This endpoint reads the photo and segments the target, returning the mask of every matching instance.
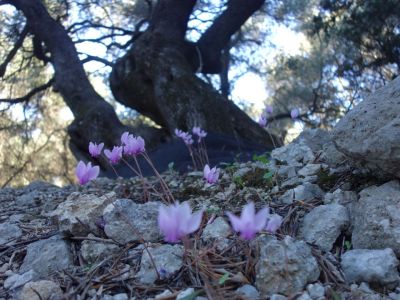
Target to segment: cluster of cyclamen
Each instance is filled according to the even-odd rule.
[[[177,201],[175,204],[168,206],[163,206],[159,208],[158,223],[161,231],[164,235],[165,241],[172,243],[178,242],[187,235],[194,232],[200,227],[203,211],[201,210],[193,214],[188,202],[179,203]],[[253,201],[244,206],[240,218],[231,213],[227,212],[229,218],[233,229],[235,232],[239,232],[242,239],[249,240],[255,238],[256,234],[261,231],[264,230],[270,233],[275,233],[282,223],[282,217],[276,214],[270,214],[268,206],[256,213]]]
[[[177,129],[175,129],[175,132],[176,136],[182,139],[186,145],[192,145],[194,141],[192,136],[190,133]],[[197,136],[198,139],[197,142],[200,143],[202,139],[206,137],[207,136],[207,132],[198,127],[194,126],[192,130],[193,134]]]
[[[187,147],[189,151],[193,164],[194,169],[196,170],[200,169],[204,166],[209,163],[208,158],[206,147],[204,139],[207,135],[207,132],[203,130],[199,127],[195,126],[192,130],[193,135],[197,136],[197,145],[195,146],[192,144],[194,143],[193,136],[189,132],[185,132],[179,129],[175,129],[175,133],[177,137],[181,138]]]
[[[176,203],[168,206],[162,205],[159,210],[158,223],[161,231],[164,235],[165,241],[175,243],[179,241],[187,235],[199,229],[204,211],[201,210],[193,214],[188,202]],[[244,207],[240,218],[229,212],[227,214],[235,232],[239,232],[241,237],[246,240],[250,240],[254,238],[258,232],[264,230],[273,233],[281,226],[282,219],[278,214],[269,214],[269,208],[265,207],[255,214],[255,208],[252,202]],[[121,137],[122,146],[114,146],[112,151],[105,149],[104,154],[109,160],[111,164],[116,164],[121,160],[123,154],[134,156],[145,152],[145,145],[144,140],[140,137],[135,137],[126,131]],[[77,164],[76,173],[79,183],[83,185],[96,178],[99,174],[99,166],[92,166],[90,161],[86,166],[82,160]],[[220,170],[215,167],[211,169],[207,163],[203,171],[204,180],[209,184],[214,184],[218,182],[219,174]],[[89,152],[93,158],[101,155],[105,143],[98,144],[90,142],[89,147]],[[198,136],[205,137],[206,133],[200,130]]]
[[[123,154],[128,155],[135,156],[145,152],[145,143],[143,139],[139,136],[135,137],[127,132],[122,134],[121,138],[122,146],[114,146],[112,150],[106,149],[104,150],[104,154],[109,160],[110,164],[117,164],[122,158]],[[98,176],[100,170],[98,166],[92,166],[91,162],[88,162],[86,166],[83,161],[79,161],[76,170],[76,175],[80,184],[85,184],[94,179]],[[95,158],[101,155],[104,145],[104,143],[97,144],[90,141],[89,146],[89,152],[91,156]]]
[[[262,127],[266,127],[268,123],[268,116],[273,114],[273,108],[271,105],[267,105],[261,115],[258,121],[259,125]],[[298,118],[300,114],[300,112],[298,108],[295,108],[291,110],[290,115],[293,120]]]

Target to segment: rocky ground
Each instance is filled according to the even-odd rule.
[[[400,184],[398,180],[400,160],[400,119],[395,112],[400,111],[400,78],[396,80],[355,108],[329,134],[320,130],[305,131],[295,142],[273,151],[270,155],[258,156],[248,163],[224,164],[219,183],[211,186],[204,183],[201,173],[180,174],[171,169],[162,175],[177,201],[190,201],[192,208],[205,210],[202,227],[183,244],[168,244],[164,242],[157,226],[157,214],[161,201],[160,195],[151,190],[144,194],[143,183],[137,178],[112,180],[100,178],[84,186],[69,186],[61,188],[42,182],[35,182],[26,187],[18,189],[7,188],[0,190],[0,299],[198,299],[375,299],[400,299],[399,273],[400,241]],[[253,201],[259,209],[267,204],[273,212],[283,217],[283,224],[276,234],[262,232],[251,242],[243,241],[232,232],[226,216],[228,210],[237,213],[247,201]],[[148,176],[147,182],[157,190],[161,189],[157,178]]]

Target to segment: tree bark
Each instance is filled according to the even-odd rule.
[[[206,129],[262,144],[272,149],[274,143],[271,136],[234,104],[196,76],[194,70],[198,66],[192,64],[193,60],[188,50],[188,43],[183,39],[190,13],[189,10],[194,1],[160,0],[154,14],[153,22],[147,31],[143,33],[126,55],[117,61],[110,77],[110,83],[112,91],[117,101],[147,116],[164,128],[172,135],[175,128],[187,130],[194,126],[200,126]],[[230,0],[227,8],[207,31],[195,46],[201,49],[201,57],[208,53],[209,60],[220,60],[221,52],[228,42],[231,36],[262,4],[265,0],[250,1],[245,3],[239,0]],[[203,65],[208,69],[213,69],[209,66]],[[162,18],[162,23],[157,19]]]
[[[120,136],[122,132],[133,129],[123,125],[118,118],[112,106],[101,97],[94,89],[89,81],[79,57],[74,44],[63,26],[51,17],[40,0],[7,0],[8,3],[14,6],[23,13],[26,18],[29,31],[38,39],[43,41],[51,55],[50,61],[53,66],[55,74],[55,80],[53,86],[54,90],[60,93],[66,103],[71,110],[74,116],[74,120],[67,129],[70,136],[70,147],[74,155],[79,159],[88,159],[88,147],[89,141],[103,142],[108,146],[115,145],[120,143]],[[159,130],[144,126],[134,133],[144,135],[152,147],[159,143],[163,133]]]

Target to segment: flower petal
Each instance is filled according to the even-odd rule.
[[[242,224],[241,219],[236,216],[230,212],[228,212],[226,213],[229,219],[231,224],[234,231],[237,232],[241,231],[242,227]]]
[[[188,234],[189,234],[197,230],[200,226],[202,219],[203,214],[203,210],[200,210],[191,216],[187,225],[186,224],[185,233]]]
[[[244,206],[243,211],[242,209],[241,219],[243,223],[248,223],[251,222],[252,224],[255,217],[255,207],[253,202],[249,202],[248,204]]]
[[[266,226],[269,214],[269,207],[265,207],[259,211],[255,216],[254,221],[254,226],[256,231],[260,231],[261,230]]]

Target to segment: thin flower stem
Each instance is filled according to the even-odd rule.
[[[119,177],[119,174],[118,173],[111,162],[110,162],[108,158],[102,154],[101,156],[106,160],[114,172],[117,178]]]
[[[197,167],[197,166],[196,162],[194,158],[192,147],[189,145],[187,145],[187,147],[189,151],[192,161],[194,169],[195,170],[199,169]]]
[[[159,178],[161,186],[168,200],[170,200],[170,203],[175,203],[174,198],[172,194],[164,180],[155,167],[152,162],[150,158],[145,151],[142,154],[145,159],[153,170],[158,178]]]
[[[204,139],[201,139],[201,141],[202,149],[203,149],[206,160],[206,163],[209,164],[209,160],[207,151]]]
[[[145,199],[145,201],[148,200],[149,202],[149,196],[148,192],[147,185],[144,178],[142,173],[141,170],[140,166],[137,160],[136,156],[133,156],[135,163],[137,167],[138,173],[139,171],[140,176],[143,186],[143,191]]]
[[[133,171],[138,177],[143,178],[142,184],[143,183],[144,185],[145,179],[145,178],[140,176],[142,175],[135,169],[134,168],[130,163],[123,158],[122,157],[122,161],[127,165],[129,169]],[[158,197],[162,198],[162,197],[158,191],[151,185],[150,186],[155,193]],[[146,186],[147,188],[147,185]]]

